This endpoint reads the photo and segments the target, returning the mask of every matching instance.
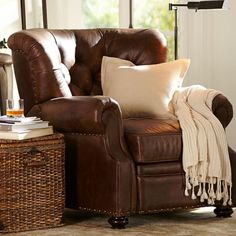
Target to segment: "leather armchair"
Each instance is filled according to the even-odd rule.
[[[147,213],[208,205],[184,196],[185,182],[182,166],[182,144],[181,131],[178,121],[170,120],[146,119],[122,119],[119,106],[116,101],[108,97],[102,96],[100,77],[101,63],[103,55],[117,57],[129,60],[138,65],[160,63],[166,60],[167,49],[165,39],[159,31],[152,30],[124,29],[57,30],[33,29],[15,33],[8,39],[8,44],[11,49],[16,78],[20,95],[25,101],[25,116],[38,116],[45,120],[49,120],[56,130],[64,134],[66,143],[66,206],[70,208],[79,209],[107,214],[110,218],[109,222],[114,227],[122,227],[128,223],[127,215]],[[232,105],[222,94],[214,98],[212,109],[225,128],[229,123],[233,116]],[[223,207],[219,202],[215,211],[216,215],[227,216],[232,215],[232,207]],[[230,153],[232,159],[233,185],[236,181],[236,173],[235,152]],[[236,190],[233,186],[233,204],[236,202]]]

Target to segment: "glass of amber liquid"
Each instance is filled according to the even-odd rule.
[[[24,100],[22,99],[6,99],[6,115],[10,117],[23,117],[24,115]]]

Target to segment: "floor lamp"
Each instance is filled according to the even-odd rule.
[[[174,32],[174,45],[175,59],[179,58],[178,57],[178,8],[181,7],[186,7],[189,9],[193,9],[196,11],[200,10],[215,9],[223,9],[227,8],[227,4],[228,0],[210,0],[208,1],[190,1],[185,4],[171,3],[169,3],[169,10],[174,10],[175,15]]]

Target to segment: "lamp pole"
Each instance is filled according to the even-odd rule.
[[[174,47],[175,57],[175,61],[178,57],[178,27],[177,20],[178,22],[178,17],[177,12],[178,14],[178,10],[176,7],[174,10],[175,18],[174,33]]]
[[[25,30],[26,28],[26,19],[25,4],[25,0],[21,0],[20,2],[21,8],[21,15],[22,29]]]
[[[132,21],[132,17],[133,13],[132,9],[133,11],[132,6],[132,0],[130,0],[129,3],[129,28],[133,28]]]
[[[186,4],[177,4],[169,3],[169,10],[174,10],[175,17],[174,22],[174,52],[175,60],[178,59],[178,7],[185,7],[188,5]]]
[[[48,28],[47,17],[47,5],[46,0],[42,0],[42,8],[43,22],[43,28]]]

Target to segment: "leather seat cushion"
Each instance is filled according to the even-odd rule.
[[[181,131],[178,120],[158,119],[124,119],[124,123],[125,137],[129,150],[133,157],[135,162],[140,163],[153,163],[175,161],[180,161],[182,156],[182,140]]]

